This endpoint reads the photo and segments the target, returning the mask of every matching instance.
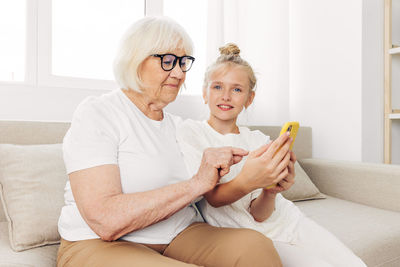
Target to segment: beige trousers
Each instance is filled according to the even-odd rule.
[[[220,228],[211,226],[205,223],[194,223],[181,232],[169,245],[151,245],[122,241],[107,242],[97,239],[70,242],[62,239],[57,258],[57,267],[128,267],[140,266],[140,267],[195,266],[218,267],[248,267],[269,266],[273,267],[282,266],[279,256],[274,247],[272,241],[260,233],[249,229]]]

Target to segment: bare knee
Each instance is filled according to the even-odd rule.
[[[235,266],[240,267],[246,267],[250,266],[259,267],[281,267],[282,265],[279,255],[276,250],[271,240],[262,234],[256,231],[248,229],[241,229],[237,234],[236,240],[235,253],[232,253],[232,256],[235,257]]]

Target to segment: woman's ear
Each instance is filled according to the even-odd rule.
[[[253,101],[255,96],[255,92],[253,91],[252,90],[249,94],[248,98],[245,104],[245,108],[246,108],[251,105]]]
[[[205,104],[209,104],[208,103],[207,88],[203,88],[203,99]]]

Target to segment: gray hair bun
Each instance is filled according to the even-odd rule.
[[[225,55],[230,56],[235,56],[239,57],[240,55],[240,50],[236,44],[232,43],[229,43],[224,46],[219,48],[219,49],[221,56]]]

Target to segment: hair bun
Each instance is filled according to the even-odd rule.
[[[229,43],[224,46],[219,48],[220,54],[223,55],[228,55],[239,56],[240,54],[240,50],[236,44],[232,43]]]

